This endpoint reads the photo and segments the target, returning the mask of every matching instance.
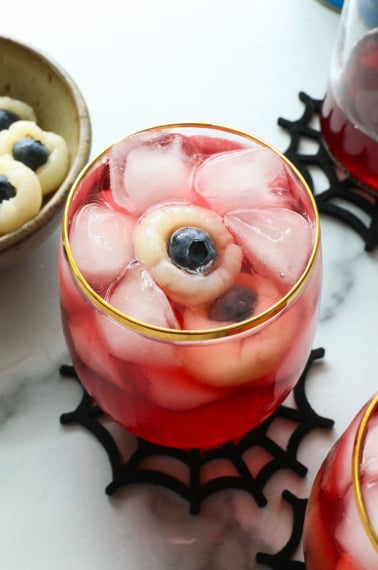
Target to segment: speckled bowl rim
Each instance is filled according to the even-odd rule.
[[[62,81],[66,86],[70,95],[75,103],[79,121],[79,130],[78,151],[73,158],[71,165],[65,179],[59,187],[43,206],[37,215],[13,232],[0,236],[0,252],[3,252],[25,241],[48,223],[62,207],[75,180],[89,159],[92,139],[92,133],[89,113],[86,102],[80,90],[75,82],[63,67],[52,58],[43,52],[32,46],[16,39],[5,36],[0,36],[0,45],[4,43],[13,45],[24,50],[40,61],[48,66]]]

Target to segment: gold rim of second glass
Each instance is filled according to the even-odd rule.
[[[368,512],[368,508],[363,493],[361,472],[362,458],[367,432],[369,422],[373,414],[377,411],[378,403],[378,392],[370,401],[367,406],[359,423],[355,438],[352,457],[352,472],[353,486],[357,508],[359,515],[366,532],[374,548],[378,553],[378,534],[373,525]]]
[[[312,207],[315,223],[315,238],[310,258],[302,274],[290,290],[274,305],[262,313],[239,323],[235,323],[214,329],[194,330],[179,330],[155,326],[131,317],[116,309],[95,292],[83,276],[75,262],[69,242],[69,209],[76,190],[83,178],[91,168],[103,158],[116,143],[111,144],[87,164],[74,183],[68,196],[63,216],[62,231],[62,242],[65,255],[72,274],[75,281],[87,299],[100,311],[121,324],[131,329],[155,338],[180,342],[191,341],[202,341],[223,338],[244,332],[260,325],[272,318],[288,306],[299,295],[310,276],[318,254],[320,243],[320,223],[318,211],[314,197],[307,183],[301,174],[291,162],[276,149],[264,141],[245,132],[228,127],[209,123],[199,123],[176,123],[156,126],[131,133],[122,139],[153,131],[192,128],[222,131],[229,134],[243,138],[269,148],[282,159],[297,176],[306,192]]]

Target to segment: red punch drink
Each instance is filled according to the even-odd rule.
[[[321,279],[321,259],[318,215],[314,200],[304,181],[284,157],[260,141],[231,129],[202,125],[175,125],[151,129],[129,136],[110,147],[92,162],[77,180],[66,205],[59,262],[61,302],[64,331],[76,371],[85,388],[104,411],[132,433],[155,443],[184,448],[205,447],[238,437],[267,418],[287,396],[299,378],[310,352],[317,319]]]
[[[330,153],[339,165],[365,186],[374,190],[378,190],[378,44],[378,29],[376,28],[362,37],[352,50],[344,69],[331,72],[329,86],[321,109],[321,128],[323,136]]]
[[[320,469],[313,486],[306,512],[304,531],[304,551],[307,570],[371,570],[378,567],[378,398],[376,395],[356,416],[348,428],[329,453]]]

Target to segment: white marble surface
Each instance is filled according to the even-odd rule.
[[[187,502],[170,492],[146,485],[133,486],[109,498],[103,493],[112,476],[102,448],[81,427],[61,427],[58,417],[76,406],[81,393],[76,383],[59,377],[59,365],[69,362],[60,324],[56,270],[57,232],[30,257],[0,274],[0,568],[37,570],[100,569],[168,570],[250,570],[260,568],[254,560],[257,549],[280,550],[288,538],[290,511],[280,497],[284,487],[306,498],[314,475],[329,447],[376,388],[378,294],[378,252],[366,254],[362,241],[350,228],[323,216],[324,282],[319,326],[314,346],[326,347],[326,358],[312,370],[308,385],[309,398],[317,411],[336,420],[332,434],[316,433],[308,437],[300,448],[299,459],[310,468],[305,480],[285,473],[273,478],[268,485],[269,507],[258,509],[249,495],[239,491],[220,492],[206,501],[199,516],[189,515]],[[0,33],[24,40],[50,54],[72,74],[87,100],[93,122],[93,154],[128,132],[147,126],[175,121],[200,120],[225,124],[256,134],[284,151],[289,138],[277,125],[277,116],[295,119],[303,112],[297,94],[301,89],[317,98],[323,96],[330,54],[340,16],[315,0],[193,0],[189,2],[142,0],[81,3],[59,7],[43,0],[26,3],[9,3],[0,20]],[[295,558],[302,560],[300,547]]]

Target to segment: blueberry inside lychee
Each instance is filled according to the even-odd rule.
[[[222,322],[240,322],[253,316],[254,311],[257,301],[257,296],[256,292],[249,288],[241,285],[236,285],[227,290],[223,295],[219,297],[210,305],[208,313],[209,319]]]
[[[13,157],[24,164],[28,167],[35,171],[47,162],[49,155],[49,151],[43,143],[30,137],[25,137],[18,140],[13,147]]]
[[[3,175],[0,175],[0,202],[1,204],[4,200],[8,200],[12,198],[16,195],[16,191],[15,187],[11,184],[7,177]]]
[[[8,129],[10,125],[19,120],[21,119],[18,115],[11,111],[3,109],[0,109],[0,130],[4,130]]]
[[[216,262],[217,256],[217,252],[215,244],[211,236],[202,229],[193,227],[184,227],[176,230],[170,237],[168,241],[168,254],[174,264],[179,267],[189,272],[205,274],[209,272]]]

